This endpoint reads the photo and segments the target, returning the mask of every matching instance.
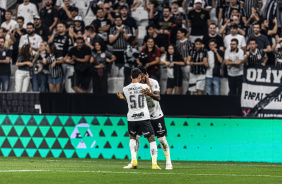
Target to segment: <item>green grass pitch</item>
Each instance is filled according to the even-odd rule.
[[[165,170],[165,161],[159,161],[158,164],[163,170],[151,170],[151,161],[139,161],[139,169],[131,170],[121,168],[128,164],[129,160],[114,160],[92,159],[81,159],[27,158],[0,157],[0,184],[7,184],[14,183],[35,184],[46,183],[50,184],[57,183],[109,183],[113,184],[118,183],[136,183],[140,184],[144,183],[148,184],[153,183],[169,184],[194,183],[208,183],[225,184],[232,183],[236,184],[255,183],[261,183],[265,184],[274,183],[282,183],[282,165],[269,163],[248,163],[226,162],[185,162],[173,161],[174,170]]]

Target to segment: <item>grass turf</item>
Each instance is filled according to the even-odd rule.
[[[48,183],[103,183],[153,183],[171,184],[178,183],[224,183],[268,183],[282,183],[282,164],[258,163],[247,163],[225,162],[173,162],[174,169],[169,171],[165,169],[165,161],[159,161],[159,166],[164,170],[151,170],[151,161],[139,161],[139,167],[135,170],[122,169],[122,167],[128,164],[128,160],[113,160],[91,159],[73,159],[27,158],[10,158],[0,157],[0,183],[25,183],[29,184]]]

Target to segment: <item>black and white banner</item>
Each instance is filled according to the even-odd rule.
[[[241,101],[241,105],[243,112],[246,117],[282,117],[282,68],[278,67],[254,67],[250,68],[244,67],[244,79],[242,89]]]

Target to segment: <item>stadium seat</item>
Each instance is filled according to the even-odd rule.
[[[132,12],[132,17],[136,20],[138,25],[140,25],[141,21],[148,21],[148,12],[143,9],[145,8],[141,7],[139,7],[135,10],[137,11]]]

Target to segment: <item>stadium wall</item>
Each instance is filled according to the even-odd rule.
[[[8,157],[12,156],[21,157],[51,157],[82,158],[126,159],[130,157],[126,117],[90,116],[21,115],[0,115],[0,156]],[[236,119],[196,118],[165,118],[168,131],[167,137],[170,147],[172,160],[191,161],[228,161],[251,162],[282,162],[282,120],[276,119]],[[149,145],[145,139],[141,137],[138,155],[139,159],[146,160],[150,160]],[[164,155],[158,142],[159,160],[165,160]]]

